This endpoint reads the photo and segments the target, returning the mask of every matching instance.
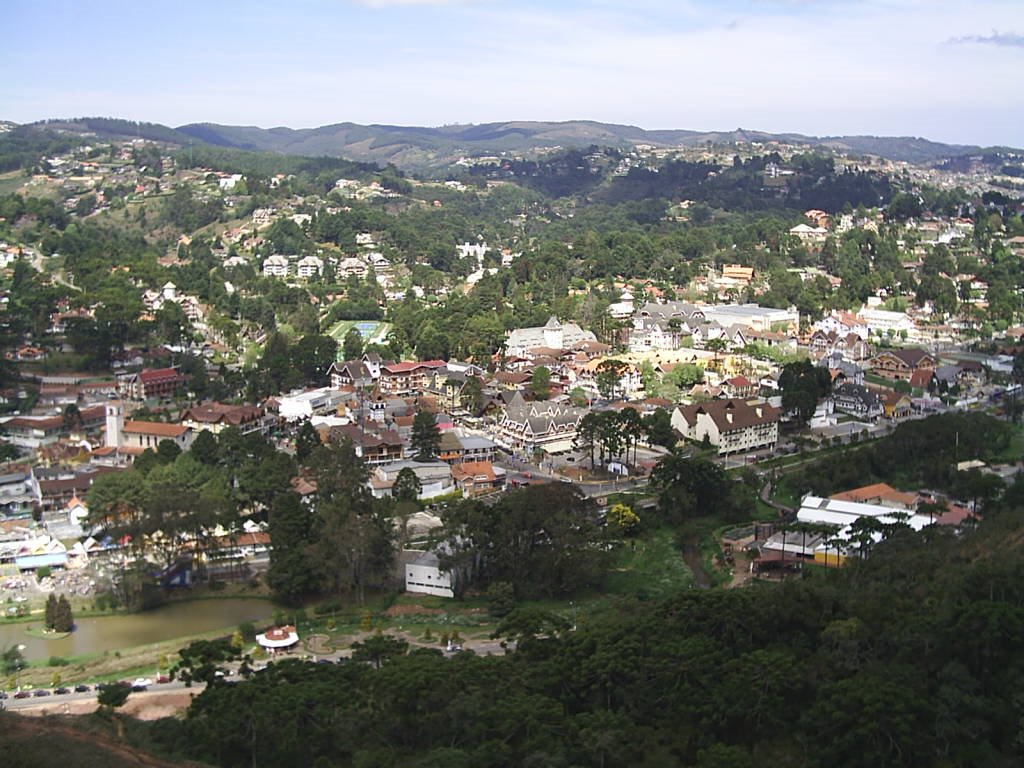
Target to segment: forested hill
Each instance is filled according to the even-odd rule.
[[[346,123],[307,129],[239,127],[210,124],[181,125],[179,131],[210,143],[238,148],[257,149],[303,155],[332,155],[411,168],[448,165],[465,155],[477,155],[502,152],[529,153],[542,149],[557,147],[569,148],[596,145],[625,148],[640,144],[691,147],[710,142],[715,144],[745,141],[797,143],[859,153],[874,154],[895,160],[925,162],[975,151],[977,147],[942,144],[919,138],[901,137],[844,136],[819,138],[792,133],[776,134],[738,129],[726,132],[702,132],[687,130],[646,130],[638,127],[587,121],[546,122],[515,121],[499,123],[443,126],[438,128]]]
[[[313,128],[297,129],[285,127],[266,128],[198,123],[172,128],[162,125],[107,118],[75,118],[40,122],[32,125],[62,132],[97,135],[106,138],[135,137],[184,145],[193,142],[230,148],[308,156],[328,156],[382,164],[390,163],[407,170],[445,167],[465,156],[483,156],[505,152],[528,156],[550,148],[580,148],[594,145],[626,149],[641,144],[663,147],[692,147],[707,143],[756,142],[783,142],[879,156],[909,162],[929,162],[980,151],[977,146],[950,145],[913,137],[844,136],[816,137],[792,133],[775,134],[750,130],[703,132],[688,130],[646,130],[639,127],[580,120],[559,122],[518,121],[433,127],[358,124],[347,122]]]

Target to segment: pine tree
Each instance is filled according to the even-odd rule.
[[[73,626],[73,617],[71,607],[65,595],[61,595],[56,602],[53,627],[56,631],[64,633],[72,631]]]
[[[46,629],[51,630],[55,629],[56,625],[56,618],[58,607],[57,598],[55,594],[51,593],[47,599],[45,609],[45,625]]]

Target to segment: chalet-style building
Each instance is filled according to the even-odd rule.
[[[987,372],[982,364],[976,361],[965,361],[954,364],[941,366],[935,370],[936,381],[946,389],[954,387],[959,387],[961,391],[970,391],[985,385],[988,381]]]
[[[368,388],[374,386],[375,380],[369,367],[362,360],[349,360],[333,363],[327,371],[332,389],[355,388]]]
[[[851,382],[845,382],[834,387],[832,394],[834,410],[852,415],[863,420],[873,421],[882,415],[884,411],[881,399],[876,392],[861,385]]]
[[[909,417],[912,413],[913,404],[911,398],[905,394],[890,390],[883,397],[883,407],[885,416],[893,421],[901,421]]]
[[[871,359],[872,372],[879,376],[889,379],[909,382],[915,371],[923,369],[930,370],[936,370],[936,359],[930,353],[918,348],[905,348],[884,350]]]
[[[482,388],[485,371],[478,366],[466,363],[455,363],[450,361],[446,366],[435,371],[433,380],[428,388],[429,392],[435,396],[441,408],[451,413],[467,411],[468,403],[464,403],[464,391],[469,381],[473,378]]]
[[[231,405],[214,402],[208,402],[185,409],[182,413],[179,420],[181,424],[196,432],[204,430],[217,434],[229,427],[235,427],[245,434],[256,432],[266,433],[273,423],[273,419],[267,419],[265,409],[255,405]]]
[[[496,441],[509,449],[530,452],[540,449],[553,453],[571,449],[578,425],[586,412],[582,409],[547,401],[526,402],[521,393],[517,391],[506,407],[495,434]]]
[[[406,455],[405,442],[399,432],[393,429],[375,428],[371,424],[367,423],[362,426],[352,424],[330,427],[329,432],[330,439],[337,439],[343,436],[351,439],[357,456],[362,457],[367,464],[374,466],[385,465],[403,459]]]
[[[773,449],[778,442],[780,410],[765,403],[750,404],[742,399],[719,400],[679,407],[674,411],[671,419],[673,427],[686,438],[699,442],[707,438],[712,445],[717,446],[719,455],[743,452],[766,448]]]
[[[418,362],[402,362],[382,365],[380,369],[379,388],[384,395],[406,396],[422,394],[430,385],[437,370],[445,366],[445,362],[440,360]]]
[[[179,388],[187,382],[188,377],[181,375],[176,368],[165,368],[144,370],[138,373],[118,376],[118,393],[121,398],[141,401],[152,398],[169,399],[175,392]]]
[[[871,358],[871,349],[869,344],[856,333],[852,332],[841,334],[834,331],[815,330],[808,342],[808,347],[813,357],[825,356],[840,352],[844,358],[855,361]]]
[[[722,390],[725,395],[730,398],[747,398],[755,395],[758,388],[756,384],[740,374],[725,380],[722,384]]]

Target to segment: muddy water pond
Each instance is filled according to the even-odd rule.
[[[47,659],[52,656],[67,657],[95,654],[159,642],[220,629],[232,629],[241,623],[263,621],[273,616],[274,606],[269,600],[228,598],[174,603],[146,612],[134,614],[76,618],[74,632],[62,639],[46,639],[25,633],[27,629],[42,629],[42,622],[0,624],[0,649],[16,645],[25,645],[24,654],[29,660]]]

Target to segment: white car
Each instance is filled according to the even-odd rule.
[[[148,678],[141,677],[137,678],[131,683],[132,687],[145,688],[153,685],[153,681]]]

